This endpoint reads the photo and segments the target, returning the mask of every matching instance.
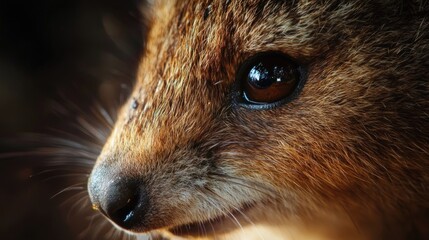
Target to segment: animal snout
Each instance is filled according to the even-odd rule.
[[[141,222],[140,220],[148,206],[147,195],[143,185],[136,180],[113,173],[106,167],[100,166],[95,168],[91,174],[88,185],[89,194],[94,207],[118,225],[126,229],[131,229]]]

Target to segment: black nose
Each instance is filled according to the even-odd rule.
[[[112,177],[112,175],[107,173],[105,169],[94,169],[91,175],[88,186],[91,200],[95,206],[97,208],[105,215],[118,225],[126,229],[131,229],[135,227],[139,224],[147,206],[147,197],[145,193],[143,184],[139,184],[138,181],[129,179],[124,177]]]
[[[100,209],[112,220],[121,226],[131,223],[134,217],[136,209],[139,204],[140,195],[138,190],[134,183],[127,181],[122,181],[122,179],[115,180],[107,187],[105,195],[100,200]]]

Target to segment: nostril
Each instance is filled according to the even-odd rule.
[[[105,190],[105,194],[100,197],[100,211],[107,216],[116,223],[122,227],[126,228],[132,225],[137,209],[140,204],[141,196],[140,190],[134,182],[129,181],[125,181],[119,178],[106,186]]]
[[[124,202],[118,202],[114,209],[110,209],[108,210],[108,214],[111,219],[118,223],[121,223],[126,224],[132,221],[137,207],[139,202],[139,195],[135,194]]]

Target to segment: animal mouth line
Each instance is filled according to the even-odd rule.
[[[246,214],[254,205],[253,203],[246,203],[248,204],[243,204],[241,208],[238,208],[231,211],[225,211],[224,209],[223,214],[216,217],[203,221],[198,221],[180,225],[169,228],[169,231],[173,234],[179,236],[214,236],[217,234],[223,234],[237,229],[253,223]]]

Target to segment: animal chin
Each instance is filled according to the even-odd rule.
[[[246,203],[248,204],[243,204],[241,208],[238,208],[231,211],[223,211],[223,214],[207,220],[201,221],[192,222],[172,227],[168,229],[173,235],[185,237],[188,236],[197,237],[212,236],[221,235],[233,231],[237,229],[253,223],[252,222],[247,215],[254,205],[253,203]]]

